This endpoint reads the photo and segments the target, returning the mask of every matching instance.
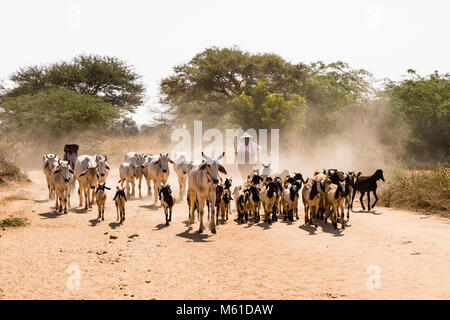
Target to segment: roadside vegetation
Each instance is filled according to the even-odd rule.
[[[450,217],[450,169],[446,166],[440,166],[430,170],[409,170],[398,168],[393,171],[390,178],[386,180],[386,185],[382,189],[379,202],[380,206],[407,209],[429,214],[437,213],[446,217]]]
[[[19,217],[9,216],[8,218],[1,220],[0,221],[0,227],[4,228],[9,227],[20,227],[25,226],[30,223],[29,222],[27,218],[23,218]]]

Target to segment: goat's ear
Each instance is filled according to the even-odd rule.
[[[105,165],[106,169],[110,170],[110,168],[107,164],[106,167]]]
[[[206,168],[207,164],[206,163],[202,163],[199,168],[199,170],[204,170]]]
[[[60,172],[60,169],[56,169],[56,170],[52,172],[55,174]]]
[[[105,189],[110,190],[112,189],[110,188],[105,186]]]
[[[226,175],[227,173],[226,169],[221,165],[219,165],[218,169],[220,170],[218,171]]]
[[[153,164],[158,165],[159,165],[160,161],[161,160],[158,160]]]
[[[70,168],[69,167],[69,172],[72,174],[74,174],[74,171]]]
[[[82,176],[86,175],[87,171],[86,170],[82,172],[81,172],[79,176],[81,177]]]
[[[168,157],[168,162],[173,163],[171,164],[175,164],[174,161],[169,158]]]

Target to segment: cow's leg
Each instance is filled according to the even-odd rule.
[[[157,202],[159,194],[159,181],[157,180],[153,180],[154,186],[154,204],[157,204]]]
[[[134,178],[132,178],[131,183],[132,187],[131,191],[132,189],[132,196],[135,197],[135,183],[136,179]]]
[[[205,228],[203,222],[204,209],[205,203],[205,199],[202,197],[198,197],[198,202],[199,220],[200,220],[199,227],[199,233],[202,233]]]
[[[59,197],[55,196],[55,211],[58,212],[58,198]]]
[[[142,198],[141,188],[142,180],[143,176],[142,178],[142,173],[139,177],[138,181],[139,197]]]
[[[361,191],[360,202],[363,210],[365,210],[365,207],[363,203],[363,198],[365,194],[365,192]]]
[[[189,222],[191,225],[195,223],[195,213],[194,208],[195,210],[196,197],[195,193],[191,190],[188,190],[189,204],[189,217],[190,221]]]
[[[376,190],[373,190],[374,198],[375,196],[375,201],[372,206],[372,210],[374,208],[376,203],[377,203],[378,199],[376,192]]]
[[[122,216],[121,223],[125,221],[125,205],[123,205],[122,210]]]
[[[341,210],[341,219],[342,229],[345,229],[345,218],[344,205],[342,202],[340,206]]]
[[[151,181],[150,177],[146,176],[145,179],[146,177],[147,190],[149,198],[150,197],[152,196],[151,185]]]
[[[372,210],[371,209],[370,198],[370,191],[367,192],[368,204],[368,211]]]
[[[304,206],[305,223],[305,225],[307,224],[311,224],[309,220],[308,212],[310,209],[309,210],[309,205],[305,203]]]
[[[85,186],[83,187],[84,195],[85,209],[88,209],[88,201],[89,197],[88,195],[89,193],[88,186]]]
[[[210,228],[212,233],[215,234],[216,232],[215,224],[216,204],[216,194],[217,193],[213,192],[210,198],[211,198],[211,213]],[[217,220],[217,225],[218,223],[218,218]]]
[[[117,216],[116,221],[119,221],[120,217],[119,219],[119,207],[116,202],[116,210]]]
[[[90,191],[89,189],[90,195],[90,206],[89,206],[91,209],[94,203],[95,195],[95,187],[93,188],[91,187]]]
[[[67,188],[64,192],[64,214],[67,214],[67,202],[69,190]]]
[[[79,207],[82,207],[83,203],[83,192],[84,188],[79,180],[78,192],[79,198]]]

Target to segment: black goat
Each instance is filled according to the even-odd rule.
[[[372,206],[372,210],[374,208],[376,203],[377,203],[378,199],[376,192],[377,186],[377,181],[380,180],[385,181],[382,170],[378,168],[373,175],[369,176],[362,176],[358,173],[355,185],[355,188],[353,188],[353,191],[351,207],[353,207],[353,202],[356,192],[358,191],[361,193],[360,200],[363,210],[365,210],[365,207],[363,203],[363,198],[366,192],[368,196],[368,210],[371,211],[370,198],[370,192],[374,192],[373,193],[375,197],[375,201]]]

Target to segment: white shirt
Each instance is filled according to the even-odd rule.
[[[238,164],[244,164],[245,162],[245,153],[248,152],[249,156],[249,163],[252,164],[256,164],[257,162],[257,158],[258,152],[263,148],[257,144],[253,142],[248,142],[250,143],[246,146],[244,142],[238,146],[237,154],[238,152],[237,158]]]

